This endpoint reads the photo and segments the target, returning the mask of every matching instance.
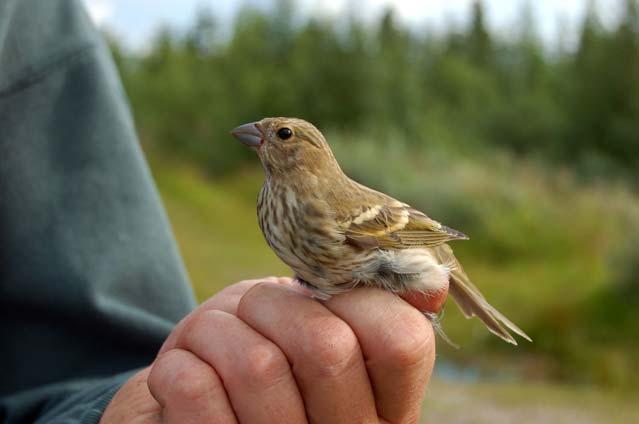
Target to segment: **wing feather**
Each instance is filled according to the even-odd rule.
[[[423,213],[403,203],[392,200],[391,202],[375,204],[361,207],[350,214],[341,221],[342,227],[346,238],[358,246],[372,248],[377,247],[403,249],[401,248],[434,247],[452,240],[469,238],[462,233],[447,227],[428,217]]]
[[[516,325],[491,305],[487,301],[478,289],[470,280],[461,265],[455,257],[451,248],[447,245],[443,245],[434,250],[440,262],[450,264],[452,268],[449,290],[465,317],[469,318],[476,316],[484,323],[491,332],[506,341],[517,346],[517,343],[508,330],[512,331],[527,340],[532,342],[531,338]]]

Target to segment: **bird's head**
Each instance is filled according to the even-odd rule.
[[[231,134],[244,144],[252,148],[257,152],[268,176],[287,175],[296,172],[309,172],[316,173],[339,168],[335,159],[323,135],[315,126],[308,122],[297,118],[276,117],[274,118],[265,118],[259,121],[242,125],[232,130]]]

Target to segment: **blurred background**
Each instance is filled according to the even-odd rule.
[[[465,321],[451,302],[446,309],[443,328],[462,348],[456,351],[440,344],[436,376],[425,404],[425,420],[467,423],[531,422],[584,423],[639,422],[639,200],[639,4],[636,0],[506,1],[298,0],[161,1],[84,0],[91,15],[108,39],[130,100],[140,138],[168,211],[199,301],[240,279],[289,273],[264,243],[256,222],[254,203],[263,178],[256,156],[229,136],[230,128],[268,116],[298,116],[314,123],[325,133],[344,169],[355,179],[414,205],[441,221],[470,235],[472,241],[455,243],[454,248],[469,274],[491,302],[535,339],[514,349],[490,335],[479,321]]]

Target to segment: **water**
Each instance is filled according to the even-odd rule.
[[[461,365],[461,364],[438,357],[435,366],[434,375],[441,380],[446,381],[468,383],[475,383],[480,381],[484,381],[508,383],[513,383],[521,381],[521,377],[513,369],[509,368],[498,369],[494,367],[488,368],[481,368],[478,366]]]
[[[435,366],[434,375],[438,378],[445,381],[466,382],[476,382],[480,380],[482,376],[479,368],[470,366],[463,366],[441,358],[438,358]]]

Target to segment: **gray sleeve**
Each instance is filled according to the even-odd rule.
[[[52,412],[52,399],[64,399],[67,412],[74,408],[72,399],[83,399],[79,404],[97,410],[120,380],[114,375],[149,364],[173,325],[193,308],[195,303],[168,221],[139,146],[123,91],[106,47],[83,10],[80,0],[5,0],[0,3],[0,341],[0,422],[18,416],[13,422],[34,422],[44,401]],[[81,394],[70,391],[67,381],[84,381]],[[85,421],[68,419],[67,423]]]
[[[100,379],[92,379],[84,381],[67,381],[35,388],[1,398],[0,422],[7,423],[62,424],[97,424],[100,420],[105,409],[117,391],[135,372],[131,371]]]

